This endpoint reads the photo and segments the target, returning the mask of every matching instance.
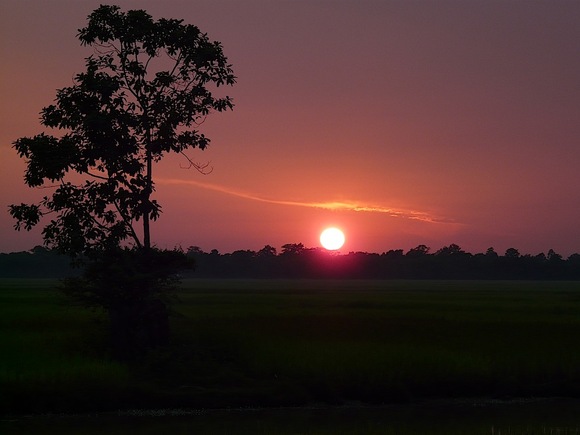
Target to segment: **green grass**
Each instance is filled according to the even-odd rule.
[[[575,343],[580,331],[580,289],[577,283],[407,282],[359,282],[295,281],[297,282],[253,283],[254,288],[243,288],[244,283],[207,283],[189,283],[182,297],[184,304],[178,308],[187,317],[180,319],[178,332],[197,340],[196,346],[207,349],[220,344],[237,364],[237,369],[255,379],[272,378],[302,387],[305,396],[320,400],[396,401],[428,396],[562,394],[579,390],[580,354]],[[225,359],[216,348],[216,360]]]
[[[57,282],[53,280],[14,280],[1,279],[0,284],[0,346],[2,350],[0,360],[0,405],[5,412],[20,411],[44,412],[69,411],[93,407],[89,395],[123,388],[130,378],[127,368],[107,358],[101,318],[83,309],[69,306],[55,289]]]
[[[436,397],[580,396],[580,282],[400,281],[230,280],[189,280],[183,283],[172,319],[172,344],[166,349],[154,352],[135,365],[121,365],[107,357],[105,318],[80,308],[68,306],[54,289],[55,281],[0,280],[0,406],[11,412],[49,412],[147,407],[205,407],[295,405],[317,402],[338,404],[356,401],[368,403],[403,402]]]

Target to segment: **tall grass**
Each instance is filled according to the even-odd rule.
[[[150,407],[206,407],[292,405],[319,402],[339,404],[355,402],[374,403],[405,402],[431,397],[452,397],[575,396],[580,395],[580,282],[343,281],[275,280],[189,280],[183,283],[172,319],[173,341],[168,348],[154,352],[133,366],[121,365],[107,357],[106,322],[96,314],[65,304],[51,282],[0,280],[0,405],[4,410],[44,412]]]
[[[23,411],[23,406],[34,412],[62,412],[91,409],[94,405],[91,395],[112,393],[127,384],[129,377],[127,368],[107,358],[102,324],[97,316],[83,309],[68,305],[55,289],[58,282],[51,280],[0,280],[0,346],[2,350],[0,360],[0,406],[3,412]]]
[[[216,360],[229,360],[238,371],[255,380],[270,380],[272,385],[299,385],[303,395],[318,400],[360,400],[377,402],[408,400],[428,396],[491,395],[489,396],[575,394],[580,391],[580,349],[574,344],[580,333],[580,288],[578,283],[452,282],[379,282],[359,281],[335,282],[319,281],[267,282],[261,281],[252,283],[220,282],[187,282],[182,294],[183,304],[178,307],[184,316],[177,322],[183,341],[213,352]]]

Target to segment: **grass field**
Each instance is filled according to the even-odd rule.
[[[107,355],[107,330],[104,316],[70,305],[55,291],[56,281],[28,280],[0,280],[0,408],[7,413],[80,412],[137,408],[259,406],[300,405],[310,403],[379,403],[406,402],[429,398],[553,396],[580,397],[580,282],[400,281],[348,281],[188,280],[183,283],[172,319],[173,341],[167,349],[155,351],[136,364],[125,365],[112,361]]]

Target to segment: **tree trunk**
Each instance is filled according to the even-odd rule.
[[[146,180],[147,184],[146,191],[146,197],[143,199],[146,203],[146,210],[143,217],[143,225],[144,233],[143,237],[144,242],[143,245],[146,250],[150,249],[151,245],[150,232],[150,198],[152,191],[152,159],[151,152],[149,148],[149,144],[147,144],[147,153],[146,157],[147,161],[147,169]]]

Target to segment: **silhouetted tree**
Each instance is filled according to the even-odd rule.
[[[122,241],[129,239],[137,247],[151,248],[150,222],[159,216],[160,206],[152,197],[155,187],[153,179],[153,163],[161,160],[166,153],[181,153],[190,148],[205,149],[210,140],[196,130],[198,125],[211,111],[222,111],[233,107],[231,98],[215,98],[206,85],[234,84],[235,78],[219,43],[210,41],[196,26],[183,24],[180,20],[154,20],[145,11],[137,10],[121,13],[118,6],[101,6],[89,16],[88,26],[80,30],[78,36],[82,44],[95,47],[95,54],[86,59],[86,72],[76,75],[75,85],[58,91],[55,104],[42,109],[41,120],[43,125],[69,132],[58,137],[41,134],[34,137],[19,139],[13,144],[20,156],[27,159],[26,184],[32,187],[43,186],[47,181],[59,183],[53,195],[44,197],[40,204],[11,206],[11,213],[17,220],[16,227],[28,229],[37,224],[43,215],[51,213],[52,219],[43,232],[45,242],[71,255],[86,254],[93,250],[119,246]],[[87,180],[82,185],[64,180],[69,170],[87,176]],[[143,225],[141,238],[135,225],[140,219]]]
[[[547,254],[546,257],[548,261],[557,262],[562,261],[563,258],[562,255],[558,254],[552,249],[550,249]]]
[[[390,250],[382,254],[384,256],[388,258],[395,258],[400,259],[404,254],[402,249],[397,249],[395,250]]]
[[[520,254],[518,250],[514,248],[508,248],[505,252],[504,257],[509,258],[519,258],[520,256]]]
[[[269,245],[265,245],[263,248],[258,251],[257,255],[260,257],[275,257],[277,254],[276,248],[273,247]]]
[[[306,249],[302,243],[297,243],[299,244],[286,244],[282,246],[282,251],[281,255],[299,255],[304,253]]]
[[[411,257],[418,257],[426,255],[429,253],[430,249],[428,246],[421,244],[416,247],[409,250],[405,255]]]
[[[451,245],[441,248],[437,251],[436,251],[435,255],[442,256],[448,256],[452,255],[465,254],[465,251],[462,250],[459,245],[455,244],[451,244]]]
[[[120,11],[119,6],[101,6],[88,16],[88,25],[79,30],[78,37],[82,45],[94,47],[94,54],[86,58],[86,71],[75,76],[73,86],[57,90],[56,104],[43,108],[40,121],[44,126],[61,130],[57,137],[43,133],[31,138],[25,137],[13,142],[18,154],[27,160],[25,183],[32,188],[55,183],[53,195],[46,196],[37,204],[11,205],[10,212],[16,220],[16,228],[29,230],[40,222],[43,216],[50,215],[51,220],[43,229],[44,243],[78,260],[92,262],[84,279],[70,284],[80,288],[79,296],[95,290],[95,285],[115,285],[118,291],[125,285],[135,285],[133,274],[139,274],[138,291],[129,292],[135,306],[152,299],[171,282],[166,278],[184,264],[185,256],[178,252],[164,253],[152,247],[150,225],[161,214],[161,207],[153,197],[155,189],[152,167],[168,153],[181,153],[192,167],[204,172],[205,166],[194,163],[184,152],[189,149],[207,147],[210,140],[198,131],[198,126],[210,112],[231,109],[234,105],[229,97],[215,97],[210,87],[235,84],[235,77],[219,43],[210,41],[196,26],[182,24],[182,20],[168,19],[155,20],[143,10]],[[107,279],[108,269],[115,266],[109,258],[118,258],[132,272],[124,274],[116,270],[115,280]],[[104,304],[113,317],[131,301],[125,300],[124,307]],[[66,177],[71,172],[81,175],[85,181],[78,181],[80,177]],[[173,260],[174,268],[169,267],[168,259]]]
[[[486,251],[485,255],[489,258],[498,258],[499,255],[497,253],[493,247],[489,247]]]
[[[542,252],[541,252],[534,257],[538,263],[543,263],[548,260],[547,259],[546,255]]]
[[[204,252],[200,247],[196,246],[190,246],[187,250],[186,254],[191,255],[200,254],[204,254]]]

